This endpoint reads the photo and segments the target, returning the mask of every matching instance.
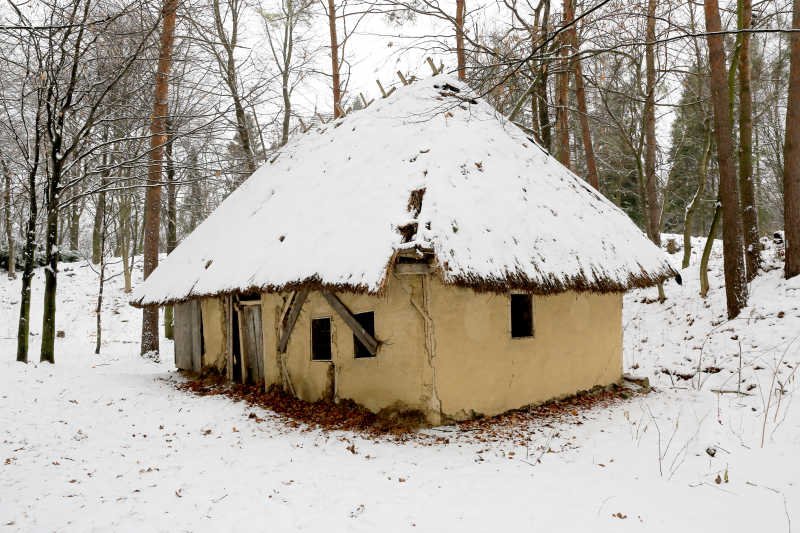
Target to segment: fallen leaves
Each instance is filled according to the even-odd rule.
[[[176,389],[202,396],[215,395],[227,396],[235,401],[244,401],[250,406],[263,408],[279,416],[289,428],[299,428],[303,430],[320,429],[331,431],[350,431],[371,436],[388,436],[404,441],[412,438],[427,445],[450,444],[450,437],[419,434],[417,430],[425,426],[423,414],[416,412],[396,412],[375,414],[349,400],[343,400],[337,403],[329,401],[306,402],[280,390],[264,391],[263,384],[248,385],[227,383],[224,376],[213,375],[175,383]],[[530,436],[530,424],[544,425],[566,422],[580,426],[586,418],[585,413],[593,408],[607,408],[614,403],[627,400],[632,396],[645,395],[646,391],[634,391],[613,385],[609,387],[597,387],[569,398],[511,411],[497,416],[477,418],[457,423],[458,435],[479,442],[488,442],[510,439],[524,443]],[[265,422],[266,418],[252,411],[247,414],[248,419],[257,423]],[[345,448],[352,453],[357,454],[353,444]],[[209,435],[212,430],[206,429],[202,434]]]

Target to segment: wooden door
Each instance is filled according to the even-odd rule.
[[[239,305],[239,335],[242,358],[243,379],[250,383],[258,383],[264,379],[263,344],[261,313],[261,305],[257,304]]]
[[[194,300],[182,303],[174,305],[174,344],[175,364],[178,369],[189,370],[199,373],[202,369],[202,355],[203,349],[202,334],[202,319],[201,306],[199,300]]]

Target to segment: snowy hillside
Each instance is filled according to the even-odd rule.
[[[696,260],[683,274],[684,286],[667,283],[665,304],[655,303],[656,289],[634,291],[625,298],[625,372],[648,377],[657,390],[609,405],[568,412],[558,419],[522,422],[515,430],[487,439],[468,429],[438,428],[408,442],[294,427],[273,414],[222,397],[196,396],[175,389],[171,342],[162,339],[162,364],[138,357],[141,312],[127,306],[120,275],[107,283],[102,354],[94,356],[97,276],[87,263],[63,265],[58,302],[56,366],[13,363],[20,283],[0,279],[0,531],[234,531],[266,529],[273,531],[521,531],[786,531],[800,518],[800,462],[800,406],[794,405],[800,349],[800,279],[785,281],[779,268],[762,274],[751,286],[751,304],[736,321],[726,322],[720,247],[712,255],[711,294],[707,300],[699,299]],[[39,271],[34,282],[32,331],[39,333],[43,276]],[[768,267],[780,267],[771,249],[763,253]],[[32,336],[31,358],[38,361],[38,335]]]

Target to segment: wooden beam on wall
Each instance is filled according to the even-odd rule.
[[[291,333],[298,318],[303,305],[308,295],[309,290],[300,290],[302,291],[296,292],[291,304],[287,319],[282,332],[278,347],[279,353],[285,353]]]
[[[433,271],[432,267],[426,263],[396,263],[394,270],[395,274],[400,275],[427,275],[432,273]]]
[[[336,312],[350,328],[358,339],[367,349],[372,355],[376,355],[379,344],[377,340],[365,330],[349,310],[339,299],[336,295],[326,290],[320,291],[326,300]]]
[[[226,341],[227,345],[227,354],[226,375],[229,382],[233,382],[233,314],[232,295],[225,296],[225,306],[227,317],[226,316],[227,325],[226,329],[227,337]]]

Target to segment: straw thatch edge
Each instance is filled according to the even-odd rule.
[[[522,291],[538,295],[551,295],[569,291],[599,293],[625,292],[634,289],[651,287],[678,275],[678,271],[665,262],[659,272],[648,272],[642,267],[639,273],[629,273],[627,281],[623,283],[608,277],[593,275],[592,280],[583,273],[563,279],[552,275],[545,281],[534,282],[521,273],[509,274],[504,277],[488,278],[477,276],[448,275],[439,267],[435,268],[434,273],[443,284],[470,289],[476,292],[506,293],[510,291]],[[394,262],[390,261],[381,284],[377,290],[371,290],[367,285],[342,283],[323,283],[317,275],[282,285],[259,286],[255,285],[222,291],[192,294],[185,297],[168,299],[153,303],[143,304],[141,299],[128,302],[132,306],[138,308],[154,306],[167,306],[185,302],[195,299],[243,294],[289,292],[303,290],[317,291],[326,290],[333,292],[379,296],[384,293]]]

